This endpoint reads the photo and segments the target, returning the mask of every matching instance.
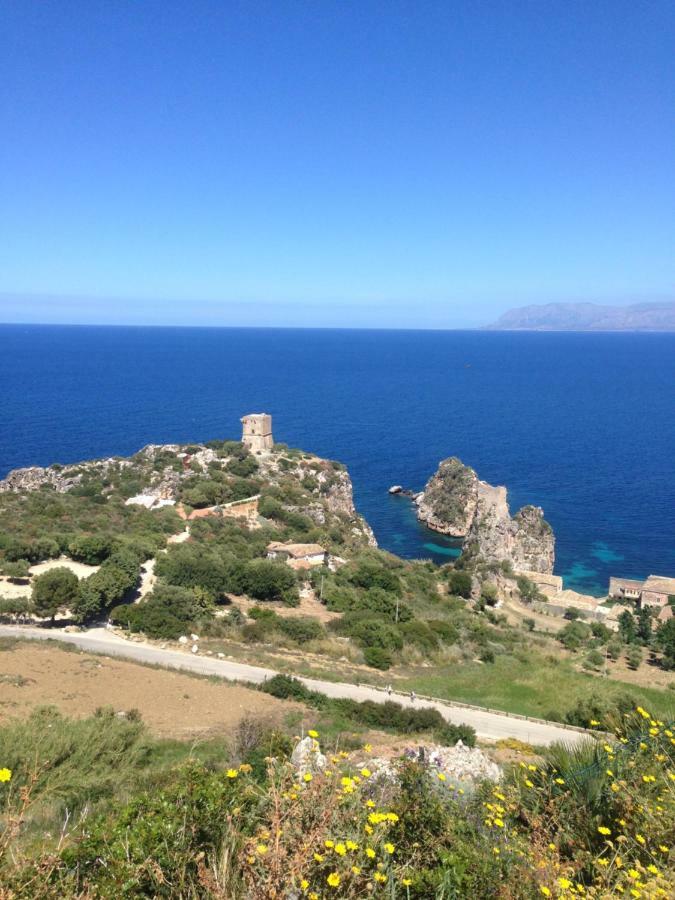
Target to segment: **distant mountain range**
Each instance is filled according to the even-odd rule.
[[[646,331],[675,332],[675,302],[670,303],[643,303],[626,306],[613,306],[590,303],[554,303],[525,306],[507,311],[494,323],[486,327],[490,330],[578,331]]]

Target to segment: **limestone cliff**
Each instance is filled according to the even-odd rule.
[[[130,459],[116,458],[94,460],[62,466],[34,467],[12,470],[0,483],[0,493],[26,493],[46,490],[65,494],[72,490],[99,493],[109,499],[120,498],[125,500],[134,494],[156,501],[180,502],[202,507],[243,498],[240,493],[230,497],[229,490],[246,490],[246,482],[242,475],[248,474],[251,494],[267,494],[288,511],[303,514],[318,526],[337,529],[354,546],[377,546],[372,529],[355,508],[351,478],[344,465],[299,451],[280,448],[255,458],[249,454],[242,463],[241,444],[215,441],[208,445],[147,445]]]
[[[509,511],[506,487],[495,487],[480,480],[474,470],[453,457],[443,461],[416,500],[418,520],[433,530],[463,540],[465,552],[488,561],[509,560],[516,570],[527,570],[549,574],[553,571],[555,539],[552,530],[543,517],[543,509],[532,506],[525,506],[512,517]]]

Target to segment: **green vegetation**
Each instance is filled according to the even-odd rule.
[[[68,568],[58,567],[48,571],[34,579],[32,590],[32,604],[37,615],[47,618],[54,618],[57,612],[72,607],[79,597],[79,583],[77,578]]]
[[[276,675],[261,686],[261,690],[281,699],[291,699],[303,702],[318,710],[336,713],[362,726],[404,734],[432,733],[436,739],[447,745],[454,745],[460,739],[468,746],[475,746],[475,731],[469,726],[463,725],[457,726],[447,723],[437,710],[426,708],[415,709],[406,707],[391,701],[381,703],[330,698],[319,692],[311,690],[296,679],[283,675]]]
[[[138,900],[145,898],[185,898],[189,900],[269,900],[273,897],[341,898],[386,897],[390,900],[537,898],[640,896],[671,897],[674,888],[675,800],[670,786],[675,754],[666,724],[653,722],[649,711],[640,708],[622,719],[609,743],[591,741],[571,748],[553,745],[535,762],[508,767],[500,783],[483,782],[474,790],[461,790],[434,766],[404,758],[393,759],[383,780],[365,748],[351,755],[325,743],[321,733],[310,731],[314,749],[330,755],[330,768],[298,772],[288,760],[292,743],[284,733],[243,721],[227,756],[221,752],[206,761],[199,754],[149,740],[139,722],[120,721],[107,712],[77,725],[42,712],[23,726],[0,729],[0,750],[15,766],[0,769],[0,795],[6,807],[0,832],[0,876],[6,897],[60,900],[65,897]],[[68,819],[68,829],[59,828],[57,812],[85,809],[88,815]],[[33,751],[27,762],[26,741]],[[89,775],[77,781],[83,767]]]
[[[497,655],[493,665],[487,666],[468,661],[461,665],[437,666],[432,669],[408,670],[399,685],[404,689],[414,689],[420,694],[475,704],[511,712],[563,722],[569,713],[587,696],[594,693],[609,700],[625,694],[651,708],[662,717],[673,716],[673,699],[664,691],[590,676],[576,670],[570,661],[544,653],[531,646],[525,653]]]

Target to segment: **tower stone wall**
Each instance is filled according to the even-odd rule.
[[[241,420],[243,428],[242,437],[242,443],[249,448],[250,451],[255,452],[267,451],[272,449],[274,443],[272,433],[272,419],[271,415],[264,413],[246,414]]]

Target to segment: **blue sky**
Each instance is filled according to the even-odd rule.
[[[484,324],[510,306],[567,299],[624,303],[675,297],[675,5],[669,0],[560,0],[439,0],[332,2],[328,0],[190,0],[60,0],[5,0],[0,15],[0,321],[101,323],[422,327],[468,327]]]

